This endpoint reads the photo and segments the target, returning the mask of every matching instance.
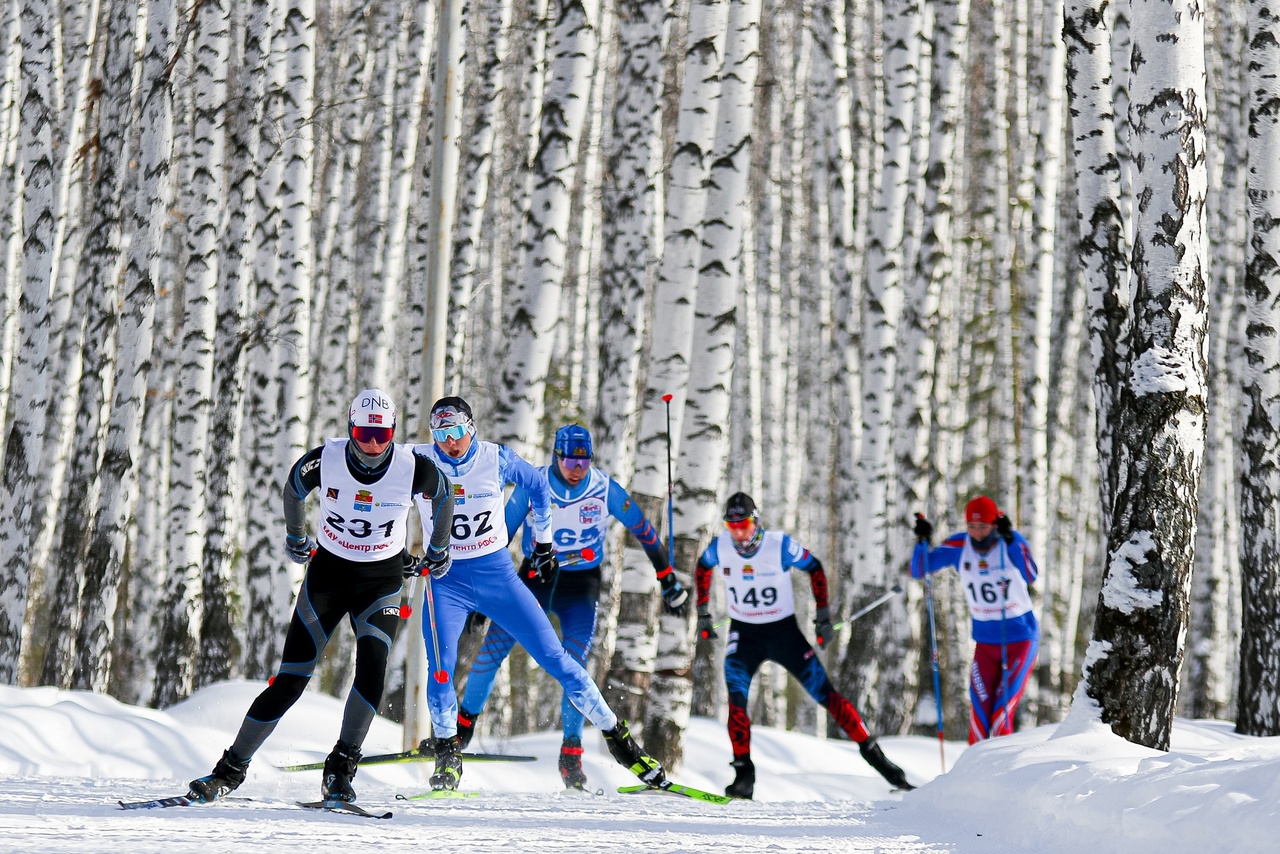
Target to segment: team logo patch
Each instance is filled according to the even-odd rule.
[[[339,496],[339,490],[336,488],[327,488],[326,495],[327,500],[337,500]]]
[[[453,486],[453,493],[456,506],[464,503],[466,499],[466,494],[465,489],[461,484],[455,483]]]
[[[725,566],[722,570],[723,575],[727,577],[731,575],[731,571],[729,567]]]
[[[356,494],[353,506],[355,510],[363,512],[371,512],[373,508],[373,497],[371,492],[367,490],[358,490]]]
[[[595,525],[600,521],[602,514],[602,509],[600,505],[595,503],[584,504],[580,508],[580,523],[584,525]]]
[[[744,580],[754,580],[754,568],[749,564],[745,564],[742,569],[742,576]]]
[[[978,563],[978,568],[980,572],[986,572],[989,568],[989,564],[985,559],[981,559]]]

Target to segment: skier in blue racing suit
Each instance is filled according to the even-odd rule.
[[[625,721],[619,720],[585,670],[562,647],[552,625],[531,591],[519,579],[510,555],[504,508],[504,487],[511,482],[529,494],[533,508],[534,547],[528,569],[536,578],[554,576],[558,561],[551,540],[551,499],[546,477],[505,445],[478,440],[471,407],[460,397],[443,397],[433,405],[429,420],[434,443],[416,449],[428,455],[450,479],[454,500],[450,548],[453,560],[451,570],[428,581],[433,596],[436,638],[430,637],[431,620],[424,620],[424,637],[430,672],[448,674],[444,683],[428,679],[428,703],[435,735],[435,771],[430,780],[433,789],[457,789],[462,770],[461,740],[457,732],[457,698],[453,682],[459,638],[471,612],[484,614],[511,634],[547,672],[561,683],[570,702],[600,729],[612,756],[647,784],[658,785],[666,779],[663,767],[636,744]],[[429,515],[423,511],[424,539],[430,538]]]
[[[553,464],[537,469],[549,483],[552,508],[552,537],[560,559],[558,574],[539,576],[531,571],[536,549],[533,492],[518,484],[506,505],[505,519],[508,532],[513,536],[523,526],[522,550],[525,557],[519,574],[543,609],[558,616],[565,652],[585,667],[595,630],[598,602],[602,581],[605,535],[610,518],[619,519],[638,540],[652,564],[662,590],[664,606],[673,613],[680,613],[689,595],[675,575],[655,530],[626,490],[601,469],[592,466],[593,448],[590,433],[580,425],[565,425],[555,435]],[[484,709],[499,668],[517,642],[513,635],[497,623],[490,626],[470,672],[458,718],[458,729],[464,750],[471,739],[476,719]],[[584,789],[587,779],[581,765],[584,718],[565,694],[561,701],[563,740],[558,769],[567,788]]]

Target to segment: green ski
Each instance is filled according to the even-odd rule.
[[[448,789],[441,789],[437,790],[432,790],[416,794],[408,795],[397,794],[396,799],[405,801],[447,799],[463,799],[477,797],[481,796],[481,792],[463,791]]]
[[[664,782],[658,786],[632,785],[619,787],[618,792],[623,793],[632,793],[650,791],[667,792],[710,803],[721,804],[730,804],[734,799],[723,795],[719,795],[668,781]]]

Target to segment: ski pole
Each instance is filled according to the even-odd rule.
[[[903,589],[900,584],[895,583],[891,590],[877,598],[845,619],[837,623],[833,627],[833,631],[837,631],[887,602],[895,596],[901,593]]]
[[[581,563],[586,563],[594,560],[596,555],[592,548],[588,547],[582,549],[576,557],[567,558],[559,561],[560,566],[574,566]]]
[[[997,725],[994,731],[989,734],[992,738],[1001,734],[999,730],[1007,728],[1010,724],[1007,713],[1004,707],[1008,686],[1008,660],[1006,634],[1006,620],[1008,580],[1004,578],[1000,584],[1003,594],[1002,598],[1001,629],[1001,680],[997,697],[997,703],[992,723]],[[998,716],[1003,716],[1003,723],[998,723]]]
[[[402,604],[399,609],[399,617],[404,620],[408,620],[411,616],[413,612],[413,605],[416,595],[419,576],[415,575],[410,581],[406,603]]]
[[[662,399],[666,407],[666,441],[668,485],[668,544],[669,566],[674,566],[674,502],[671,443],[671,415],[670,404],[674,395],[669,393],[663,395]]]
[[[426,583],[425,598],[427,607],[428,621],[435,659],[436,667],[434,678],[437,683],[443,684],[449,681],[449,675],[442,665],[433,597],[433,580],[428,574]]]
[[[925,598],[927,611],[932,664],[932,672],[937,718],[937,731],[939,742],[941,769],[942,773],[946,773],[945,754],[945,733],[943,709],[941,694],[940,679],[933,600],[926,553],[926,565],[924,569]],[[918,545],[927,545],[927,539],[918,537]],[[918,520],[923,518],[922,514],[916,514]]]

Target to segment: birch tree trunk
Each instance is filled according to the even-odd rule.
[[[699,256],[694,336],[698,356],[691,366],[676,489],[680,500],[676,524],[677,566],[693,567],[701,545],[716,527],[729,445],[728,427],[734,366],[737,297],[743,262],[743,215],[751,163],[751,132],[758,64],[760,0],[729,0],[723,72],[703,230],[703,249]],[[661,613],[658,655],[645,718],[645,748],[668,768],[678,769],[683,759],[683,734],[687,728],[692,696],[691,667],[694,648],[692,608],[682,616]]]
[[[244,676],[262,679],[275,671],[289,615],[287,608],[294,576],[279,548],[280,492],[283,472],[279,459],[284,455],[280,413],[281,387],[280,318],[278,245],[281,213],[282,150],[275,129],[282,125],[281,104],[286,75],[281,9],[274,5],[266,88],[263,100],[264,120],[259,160],[260,170],[254,217],[253,339],[245,415],[246,425],[257,438],[246,455],[246,615]]]
[[[169,493],[170,576],[160,637],[153,704],[162,709],[186,697],[197,685],[197,668],[204,611],[204,555],[207,521],[209,448],[211,435],[214,347],[218,285],[218,240],[224,224],[225,187],[224,168],[227,77],[230,41],[228,8],[219,0],[211,0],[199,9],[194,71],[195,117],[192,132],[192,157],[187,254],[181,353],[173,431],[173,465]]]
[[[904,215],[908,193],[920,48],[921,10],[915,0],[897,0],[886,6],[884,29],[886,84],[884,136],[884,163],[872,213],[863,322],[863,431],[859,469],[863,501],[860,511],[867,532],[861,552],[862,563],[855,572],[854,596],[871,598],[888,588],[888,568],[897,557],[891,553],[890,527],[899,520],[889,507],[895,482],[892,438],[894,390],[897,367],[898,328],[903,304],[903,265]],[[877,731],[896,732],[904,725],[908,711],[896,702],[905,674],[895,673],[891,662],[902,660],[904,640],[892,623],[892,611],[878,610],[855,624],[844,662],[841,681],[853,686],[868,725]]]
[[[1276,333],[1280,321],[1280,165],[1274,156],[1280,141],[1280,25],[1273,9],[1258,0],[1247,3],[1249,17],[1248,74],[1248,215],[1252,227],[1244,285],[1248,318],[1243,384],[1244,410],[1242,414],[1240,504],[1243,606],[1236,730],[1249,735],[1280,735],[1280,598],[1280,435],[1280,339]]]
[[[53,129],[56,116],[53,94],[53,15],[48,0],[23,0],[20,10],[21,42],[21,111],[19,149],[23,195],[21,281],[16,315],[19,335],[13,361],[2,476],[0,480],[0,518],[10,521],[0,527],[0,683],[14,684],[20,663],[33,525],[33,499],[39,477],[45,422],[49,334],[48,321],[50,286],[53,271],[55,219]]]
[[[550,47],[550,75],[542,106],[541,129],[533,167],[533,189],[523,231],[520,273],[510,304],[507,327],[510,342],[501,380],[503,392],[495,402],[493,420],[497,438],[528,457],[535,452],[543,410],[543,400],[566,271],[569,221],[580,145],[594,70],[599,12],[599,0],[563,0],[557,6]]]
[[[1134,134],[1136,214],[1133,257],[1134,291],[1131,366],[1118,392],[1116,434],[1125,449],[1115,458],[1117,491],[1108,537],[1107,568],[1082,682],[1072,711],[1085,719],[1101,718],[1120,737],[1150,747],[1168,750],[1189,609],[1188,600],[1196,524],[1196,504],[1205,442],[1207,303],[1207,281],[1204,22],[1202,8],[1180,2],[1139,0],[1134,6],[1134,65],[1130,119]]]
[[[678,458],[680,428],[693,334],[693,307],[699,251],[719,99],[728,6],[726,0],[695,0],[691,3],[677,126],[665,197],[663,249],[654,296],[654,328],[665,332],[653,338],[636,451],[637,466],[630,493],[650,520],[665,518],[663,500],[669,486],[666,461]],[[632,718],[642,719],[658,654],[657,585],[641,549],[629,537],[623,550],[623,602],[618,619],[617,642],[606,683],[630,696],[610,694],[626,704]]]
[[[283,91],[282,122],[285,136],[281,152],[283,174],[280,188],[281,210],[279,251],[282,336],[280,369],[283,430],[275,482],[282,485],[290,463],[307,450],[311,423],[310,388],[310,315],[312,296],[312,225],[311,190],[314,176],[313,161],[314,148],[315,0],[289,0],[285,13],[284,34],[286,84]]]
[[[75,451],[70,455],[65,487],[59,506],[54,566],[59,574],[59,584],[53,601],[60,604],[51,611],[53,623],[42,682],[68,688],[73,682],[82,617],[86,609],[98,607],[84,601],[87,542],[94,526],[94,509],[98,500],[99,475],[98,467],[102,452],[104,406],[110,398],[116,360],[122,227],[122,197],[126,160],[126,135],[130,121],[137,10],[128,3],[115,2],[109,5],[101,96],[90,166],[95,179],[90,185],[90,202],[85,225],[84,258],[78,269],[77,293],[90,295],[82,362],[89,367],[81,377],[76,408]]]
[[[159,254],[169,187],[173,103],[169,62],[177,40],[177,15],[174,0],[153,0],[148,4],[146,41],[142,52],[140,130],[137,168],[140,176],[137,197],[127,210],[130,238],[124,273],[123,303],[119,319],[118,348],[110,413],[101,465],[93,530],[88,543],[74,687],[100,691],[107,690],[115,654],[115,617],[129,525],[137,505],[143,413],[151,364],[156,291],[154,271]]]
[[[480,250],[485,211],[489,203],[490,181],[494,159],[499,153],[496,147],[500,105],[506,94],[505,64],[508,59],[508,32],[512,16],[512,0],[485,0],[482,9],[486,27],[472,43],[479,51],[475,83],[475,118],[464,138],[462,179],[464,183],[459,206],[451,263],[451,289],[448,324],[451,331],[445,370],[446,386],[461,377],[472,301],[480,269]]]
[[[197,687],[226,679],[239,670],[240,654],[235,630],[243,626],[232,561],[244,550],[234,526],[234,503],[243,492],[239,476],[243,405],[250,340],[248,318],[253,258],[250,243],[255,224],[253,200],[257,192],[262,121],[273,12],[271,0],[254,0],[245,24],[243,60],[236,72],[238,108],[228,131],[228,167],[227,226],[221,240],[215,341],[214,390],[207,496],[208,531],[205,545],[202,596],[204,607],[196,682]]]
[[[1064,34],[1067,50],[1067,82],[1074,140],[1075,177],[1080,233],[1080,262],[1088,295],[1092,362],[1098,380],[1094,385],[1100,469],[1103,473],[1100,501],[1102,530],[1109,530],[1112,507],[1116,490],[1113,412],[1116,395],[1128,373],[1130,313],[1129,233],[1122,212],[1121,160],[1117,148],[1117,127],[1126,125],[1126,115],[1113,113],[1112,96],[1111,34],[1106,27],[1105,4],[1091,0],[1066,0]]]
[[[370,5],[355,6],[346,19],[345,61],[342,73],[341,98],[337,160],[339,204],[333,253],[330,264],[321,335],[316,344],[315,412],[320,438],[344,436],[346,407],[357,380],[350,369],[350,351],[358,326],[352,319],[359,311],[353,305],[356,288],[356,254],[361,164],[369,122],[367,101],[373,68],[369,58],[368,30]]]

